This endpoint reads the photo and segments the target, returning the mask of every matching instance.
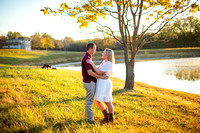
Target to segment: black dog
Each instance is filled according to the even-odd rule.
[[[45,68],[49,69],[47,68],[51,68],[51,65],[47,64],[44,64],[43,67],[40,68],[46,69]]]

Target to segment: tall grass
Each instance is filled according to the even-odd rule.
[[[0,65],[0,119],[0,132],[79,132],[156,132],[200,132],[200,96],[198,95],[181,92],[158,88],[137,82],[134,90],[123,90],[124,81],[116,78],[112,78],[113,86],[113,94],[114,102],[113,102],[115,110],[114,123],[110,123],[102,125],[101,126],[100,121],[103,117],[101,112],[94,104],[93,107],[97,124],[91,125],[84,121],[84,113],[85,91],[82,84],[82,77],[80,72],[67,70],[50,70],[35,68],[25,68],[2,65]]]

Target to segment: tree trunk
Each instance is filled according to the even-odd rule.
[[[134,70],[135,58],[136,58],[135,54],[130,57],[134,59],[129,60],[129,52],[127,43],[125,43],[124,48],[125,63],[126,67],[126,79],[124,89],[133,89],[134,91],[134,76],[135,78],[134,74]]]
[[[135,62],[131,63],[126,63],[126,78],[125,85],[124,89],[133,89],[134,91],[134,77],[135,79],[134,72],[134,66]]]

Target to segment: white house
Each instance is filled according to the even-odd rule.
[[[15,38],[7,39],[3,45],[2,48],[5,49],[20,49],[31,50],[31,39],[22,37],[17,37]]]

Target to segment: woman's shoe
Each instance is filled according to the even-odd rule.
[[[103,110],[102,112],[104,116],[104,119],[100,122],[101,124],[109,122],[108,121],[108,113],[107,109]]]
[[[114,121],[114,117],[113,113],[109,113],[108,116],[108,120],[109,122],[113,122]]]

